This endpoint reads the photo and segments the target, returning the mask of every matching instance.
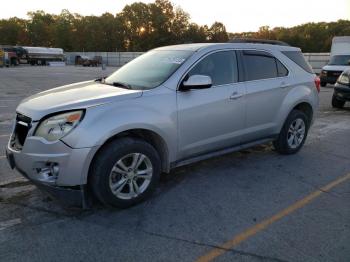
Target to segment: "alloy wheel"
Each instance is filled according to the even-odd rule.
[[[289,147],[293,149],[298,148],[302,142],[304,138],[306,129],[305,122],[300,118],[296,118],[291,124],[288,130],[287,137]]]
[[[146,191],[151,181],[153,173],[153,169],[152,164],[149,158],[145,155],[141,153],[131,153],[120,158],[115,164],[112,169],[110,173],[109,180],[109,184],[111,191],[114,195],[120,199],[129,200],[137,197]]]

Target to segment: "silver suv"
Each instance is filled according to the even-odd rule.
[[[156,188],[161,172],[167,173],[173,168],[211,157],[272,141],[276,150],[283,154],[295,154],[303,145],[318,105],[319,80],[312,71],[298,48],[277,44],[243,43],[206,43],[169,46],[151,50],[121,68],[107,78],[73,84],[49,90],[27,98],[18,106],[15,124],[6,152],[11,167],[16,169],[40,188],[44,188],[52,194],[73,204],[86,204],[90,196],[94,196],[104,204],[119,207],[128,207],[146,199]]]

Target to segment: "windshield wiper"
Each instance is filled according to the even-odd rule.
[[[131,87],[132,86],[126,83],[120,82],[113,82],[112,85],[116,87],[121,87],[127,89],[134,89]]]
[[[107,77],[108,76],[102,76],[104,77],[100,77],[94,80],[95,82],[99,82],[104,83],[104,82]]]
[[[117,82],[109,83],[105,82],[105,79],[108,77],[101,77],[96,79],[95,78],[95,82],[99,82],[103,84],[110,85],[112,85],[116,87],[119,87],[127,89],[133,89],[132,86],[126,83],[122,82]]]

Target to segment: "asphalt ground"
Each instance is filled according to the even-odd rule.
[[[322,87],[320,95],[320,110],[303,149],[297,155],[285,156],[277,154],[269,144],[215,158],[177,169],[162,177],[159,188],[151,199],[135,207],[123,210],[103,208],[97,205],[89,210],[66,208],[46,196],[18,174],[9,168],[4,157],[4,149],[8,140],[16,106],[26,96],[57,86],[107,75],[116,68],[108,68],[104,71],[99,68],[65,67],[30,67],[23,66],[15,68],[0,68],[0,226],[0,261],[292,261],[350,261],[350,103],[342,110],[336,110],[331,107],[332,86]]]

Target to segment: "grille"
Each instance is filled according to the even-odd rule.
[[[14,131],[11,137],[10,145],[13,149],[17,150],[21,150],[24,144],[29,131],[31,127],[31,122],[32,122],[31,118],[28,117],[20,114],[17,114],[16,121],[16,123]]]
[[[335,78],[339,77],[342,72],[343,71],[328,71],[327,74],[328,77],[337,77]]]

